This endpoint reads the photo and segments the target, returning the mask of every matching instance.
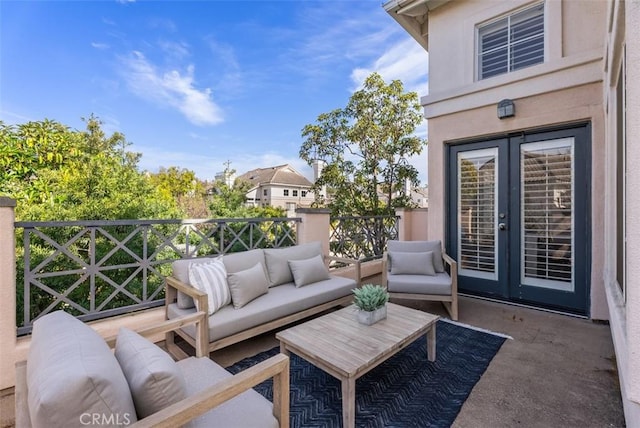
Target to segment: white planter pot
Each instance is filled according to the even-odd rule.
[[[387,309],[386,305],[373,311],[369,311],[369,312],[361,310],[357,310],[357,318],[358,322],[367,325],[371,325],[387,317]]]

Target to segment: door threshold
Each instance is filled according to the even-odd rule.
[[[590,318],[588,316],[557,310],[541,307],[520,303],[504,300],[497,299],[488,297],[469,294],[463,293],[458,293],[458,295],[470,298],[508,305],[530,309],[561,315],[568,316],[576,318],[589,320]]]

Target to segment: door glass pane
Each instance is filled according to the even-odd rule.
[[[574,218],[573,205],[574,195],[573,158],[573,137],[550,141],[522,144],[520,152],[521,184],[521,210],[523,226],[521,232],[521,283],[527,285],[569,291],[574,291],[573,277],[574,238],[573,229]]]
[[[495,223],[497,204],[497,164],[498,148],[458,152],[457,164],[458,190],[458,214],[458,265],[460,274],[467,276],[497,280],[496,251],[496,228]]]

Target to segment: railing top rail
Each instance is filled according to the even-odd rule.
[[[264,218],[233,218],[211,219],[163,219],[137,220],[133,219],[125,220],[85,220],[45,222],[19,221],[14,223],[14,227],[21,228],[50,227],[58,227],[79,226],[86,227],[99,226],[146,225],[171,224],[203,224],[226,223],[234,223],[238,222],[247,223],[276,222],[288,221],[289,222],[300,222],[303,220],[299,217],[266,217]]]
[[[331,217],[331,219],[339,220],[352,219],[365,219],[394,218],[398,219],[402,218],[398,215],[394,214],[390,214],[386,215],[381,215],[359,216],[339,216]]]

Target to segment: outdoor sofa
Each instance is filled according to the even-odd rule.
[[[205,312],[198,312],[137,332],[122,327],[116,337],[104,339],[88,325],[63,311],[55,311],[35,321],[27,360],[16,363],[16,427],[68,428],[90,426],[172,427],[181,426],[214,428],[235,426],[250,427],[289,427],[289,358],[281,353],[233,376],[206,356],[206,345],[197,342],[196,356],[176,362],[164,350],[145,338],[193,323],[198,331],[205,329]],[[272,403],[251,388],[269,378],[273,378],[274,391]]]
[[[360,263],[355,260],[323,255],[321,243],[316,241],[289,247],[269,249],[254,249],[213,258],[185,259],[173,262],[173,275],[166,278],[166,319],[174,319],[191,314],[199,310],[208,313],[208,329],[202,332],[201,340],[208,345],[209,352],[219,349],[335,307],[349,305],[353,299],[352,290],[360,285]],[[194,326],[188,326],[167,334],[167,347],[176,353],[181,353],[181,348],[175,344],[175,333],[193,346],[198,338]],[[356,265],[351,278],[331,274],[326,265],[330,260]]]

